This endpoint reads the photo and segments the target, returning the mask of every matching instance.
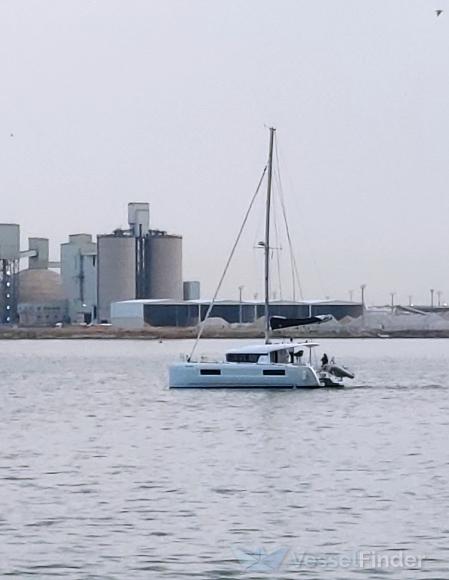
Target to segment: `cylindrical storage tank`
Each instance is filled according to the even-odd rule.
[[[185,301],[192,300],[200,300],[200,281],[183,281],[183,297]]]
[[[136,239],[130,236],[114,235],[102,235],[97,237],[97,256],[98,262],[97,267],[98,315],[98,321],[110,322],[110,303],[117,301],[134,299],[136,295]]]
[[[163,235],[153,235],[148,238],[149,246],[149,251],[146,257],[147,263],[148,281],[150,298],[155,299],[170,299],[182,302],[183,296],[182,263],[182,236],[168,235]]]

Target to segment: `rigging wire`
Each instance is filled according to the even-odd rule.
[[[275,236],[275,245],[271,251],[276,252],[276,258],[279,289],[279,299],[282,300],[283,296],[282,283],[281,274],[280,253],[282,249],[280,236],[279,235],[277,213],[277,197],[273,195],[273,211],[272,213],[273,217],[273,221]]]
[[[199,331],[190,354],[186,361],[190,362],[194,354],[205,327],[205,324],[209,317],[220,290],[223,282],[228,270],[238,244],[240,240],[247,222],[255,201],[262,185],[268,166],[269,165],[265,165],[257,187],[245,215],[236,239],[234,243],[222,274],[216,289],[212,300],[209,306],[203,321],[201,321]]]
[[[293,249],[293,244],[288,223],[287,215],[283,192],[282,182],[280,172],[280,165],[278,148],[276,140],[275,146],[276,168],[277,178],[279,182],[279,194],[286,232],[289,248],[292,273],[293,293],[293,300],[296,300],[296,291],[295,280],[298,285],[299,293],[302,300],[304,299],[302,287],[295,255]]]
[[[297,275],[295,271],[294,256],[293,246],[292,241],[288,239],[288,223],[286,215],[286,210],[283,205],[283,201],[281,198],[281,191],[282,185],[280,181],[280,173],[275,169],[276,181],[278,184],[279,194],[279,198],[281,205],[282,214],[283,220],[283,225],[286,231],[286,235],[288,243],[288,255],[290,270],[291,281],[292,291],[292,299],[295,300],[296,298]]]
[[[294,270],[292,260],[292,250],[289,244],[289,249],[288,256],[290,263],[290,268],[292,287],[292,294],[293,300],[295,300],[296,292],[296,283]],[[277,187],[277,191],[279,191],[281,186],[279,177],[279,173],[275,167],[274,176],[274,180]],[[285,219],[283,219],[282,223],[285,228]],[[280,195],[277,196],[280,197]]]
[[[322,295],[325,296],[328,294],[328,287],[324,284],[322,274],[314,255],[314,251],[308,253],[308,257],[310,258],[313,268],[314,268],[317,279]],[[276,155],[278,170],[279,172],[280,162],[280,157],[279,152],[277,146],[277,140],[276,143]],[[298,270],[294,254],[291,256],[294,258],[296,274],[298,277],[298,283],[299,281]],[[303,292],[300,286],[300,295],[303,300]],[[291,185],[291,178],[288,179]],[[289,177],[288,173],[286,177]]]
[[[265,219],[265,206],[261,207],[258,206],[254,211],[257,215],[255,220],[255,226],[253,242],[253,249],[260,249],[259,242],[263,239],[264,235]]]
[[[256,224],[252,246],[253,251],[252,252],[251,273],[254,280],[262,279],[261,270],[260,252],[261,248],[260,241],[263,240],[265,223],[265,206],[258,203],[253,212],[256,216],[255,222]],[[260,293],[260,287],[258,282],[255,289],[255,293],[253,295],[255,301]]]

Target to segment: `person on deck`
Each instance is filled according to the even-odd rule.
[[[328,357],[326,353],[324,353],[321,359],[322,368],[324,368],[329,362],[329,361]]]

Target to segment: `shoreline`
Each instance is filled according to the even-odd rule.
[[[149,327],[144,329],[126,330],[115,327],[84,327],[68,326],[60,328],[31,327],[23,328],[0,328],[0,340],[116,340],[172,340],[195,339],[197,334],[197,327],[178,328],[168,327]],[[275,333],[272,339],[289,339],[304,340],[327,339],[405,339],[436,339],[449,338],[449,330],[399,330],[387,332],[365,329],[359,332],[337,331],[318,332],[294,332]],[[261,339],[265,335],[259,330],[254,329],[231,328],[216,329],[210,328],[203,331],[202,339]]]

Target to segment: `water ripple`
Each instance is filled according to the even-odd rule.
[[[325,349],[358,371],[356,385],[345,390],[277,391],[169,391],[166,387],[166,364],[187,348],[183,342],[22,341],[2,343],[0,386],[0,499],[0,577],[77,580],[110,580],[162,578],[248,579],[272,577],[335,580],[392,578],[449,579],[447,507],[449,503],[449,378],[449,349],[446,341],[323,341]],[[420,566],[395,569],[376,565],[360,568],[354,559],[363,552],[377,556],[425,556]],[[271,575],[259,570],[243,550],[273,554],[284,549],[285,557]],[[203,341],[204,352],[215,357],[227,347],[226,341]],[[349,564],[330,565],[334,559],[348,557]]]

